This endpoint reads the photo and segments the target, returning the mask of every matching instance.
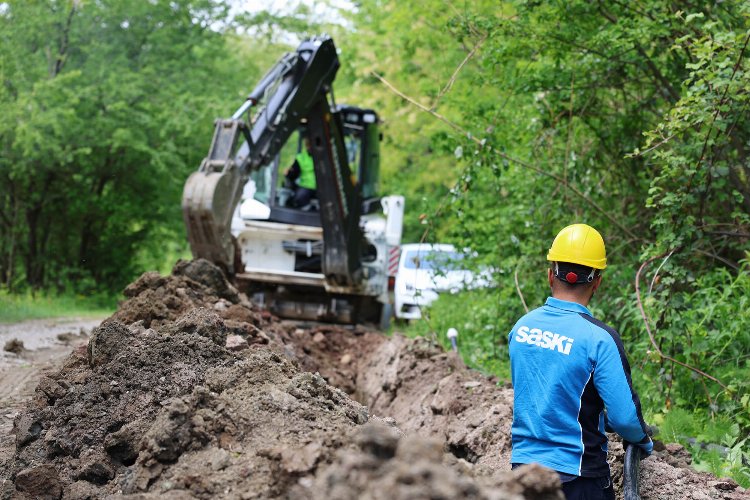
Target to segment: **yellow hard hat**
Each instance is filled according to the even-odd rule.
[[[585,224],[573,224],[562,229],[555,238],[547,256],[548,261],[573,263],[601,270],[606,268],[606,252],[603,238],[597,230]]]

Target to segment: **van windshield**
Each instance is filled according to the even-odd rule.
[[[421,250],[414,250],[407,252],[404,267],[408,269],[437,270],[454,270],[461,269],[461,262],[464,258],[464,255],[458,252]]]

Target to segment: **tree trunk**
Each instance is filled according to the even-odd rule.
[[[39,233],[40,225],[44,225],[42,220],[43,208],[47,199],[47,193],[55,178],[53,173],[47,172],[42,182],[41,188],[38,193],[34,193],[34,184],[29,186],[28,198],[32,199],[34,194],[38,194],[38,198],[26,210],[26,218],[28,226],[28,248],[26,258],[27,283],[34,289],[40,288],[44,285],[43,281],[44,263],[42,260],[44,257],[42,250],[46,246],[45,239],[40,240]],[[38,170],[42,170],[41,165]]]
[[[37,233],[39,216],[41,211],[39,206],[34,206],[26,209],[26,220],[28,228],[28,246],[25,258],[26,278],[28,284],[35,289],[40,286],[38,272],[38,242]]]
[[[95,227],[95,222],[102,220],[102,215],[98,214],[92,217],[91,213],[87,213],[85,217],[82,225],[79,250],[79,262],[85,262],[93,263],[89,255],[90,249],[98,244],[99,237],[98,233],[101,227]],[[106,173],[96,180],[91,189],[92,195],[92,199],[100,200],[107,183],[109,182],[109,176]],[[108,170],[112,163],[112,158],[108,157],[105,170]]]
[[[7,255],[7,264],[5,278],[5,287],[11,292],[13,292],[13,278],[15,267],[16,228],[16,226],[18,219],[18,205],[14,197],[12,200],[13,208],[13,213],[9,230],[10,234],[9,241],[9,245]]]

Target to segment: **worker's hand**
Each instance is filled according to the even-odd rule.
[[[648,442],[644,444],[645,443],[640,443],[637,445],[641,448],[642,454],[642,458],[644,458],[651,455],[653,451],[654,445],[653,441],[649,436],[648,438]]]
[[[658,433],[658,429],[654,426],[646,425],[646,432],[647,434],[643,441],[637,444],[641,449],[642,453],[642,458],[644,458],[651,455],[653,451],[654,447],[654,443],[651,437]]]
[[[650,437],[646,436],[642,441],[638,443],[634,443],[627,441],[623,441],[623,447],[626,449],[631,446],[635,446],[639,448],[641,452],[641,459],[649,456],[653,453],[654,444]]]

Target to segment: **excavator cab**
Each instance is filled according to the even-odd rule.
[[[307,121],[303,120],[300,126],[279,152],[271,163],[255,171],[250,175],[249,188],[245,189],[239,215],[246,220],[265,220],[276,222],[321,227],[319,200],[316,193],[310,202],[302,206],[293,206],[295,187],[286,179],[285,174],[294,162],[296,155],[304,150],[304,139],[309,133]],[[350,178],[342,181],[351,183],[355,192],[355,199],[362,204],[362,214],[372,213],[380,208],[378,195],[379,171],[379,144],[381,135],[378,129],[379,119],[375,111],[351,106],[338,106],[334,113],[342,123],[343,135]],[[324,178],[336,174],[328,169],[322,172],[316,166],[316,177],[321,176],[317,184],[330,183],[332,179]],[[258,203],[268,208],[259,208]],[[244,154],[241,148],[239,155]]]

